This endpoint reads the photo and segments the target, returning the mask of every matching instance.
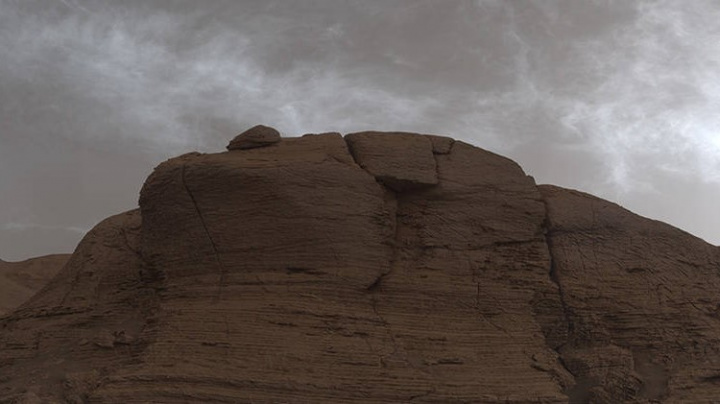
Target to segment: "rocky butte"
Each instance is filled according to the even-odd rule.
[[[404,133],[363,132],[346,135],[328,133],[281,139],[271,127],[256,127],[234,139],[228,152],[212,154],[189,153],[159,164],[142,188],[138,209],[108,218],[88,233],[61,271],[34,296],[0,321],[0,403],[319,403],[708,403],[720,398],[720,249],[669,225],[635,215],[617,205],[580,192],[536,183],[513,161],[448,137]]]

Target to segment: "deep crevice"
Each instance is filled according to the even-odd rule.
[[[372,283],[367,286],[366,291],[373,292],[380,290],[383,280],[393,272],[399,260],[400,250],[401,245],[400,240],[400,199],[397,193],[389,189],[385,188],[386,192],[390,195],[392,195],[392,199],[384,201],[387,204],[393,203],[394,212],[390,213],[393,218],[392,227],[393,225],[393,232],[392,239],[388,240],[388,244],[392,250],[387,271],[379,274]]]
[[[384,200],[384,205],[389,211],[389,215],[392,219],[392,234],[389,238],[388,244],[392,250],[387,271],[379,274],[365,289],[370,295],[371,308],[373,312],[383,326],[388,337],[392,344],[393,350],[390,355],[402,354],[391,325],[381,313],[378,307],[379,301],[377,293],[382,290],[383,282],[397,270],[401,262],[403,246],[401,239],[401,209],[403,196],[413,193],[413,189],[403,189],[403,187],[393,187],[390,182],[370,173],[359,161],[351,144],[344,138],[349,152],[358,168],[371,175],[382,188],[385,193]],[[420,398],[435,392],[434,386],[433,389],[410,397],[409,400]],[[405,364],[417,371],[427,373],[410,362],[404,357]],[[437,161],[434,154],[436,175],[438,171]],[[386,366],[381,355],[380,360],[382,365]]]
[[[575,327],[572,312],[565,300],[565,293],[558,274],[557,264],[554,255],[554,247],[552,238],[553,234],[551,227],[549,216],[549,207],[544,197],[542,200],[545,210],[545,217],[542,226],[550,260],[549,276],[551,281],[555,284],[558,290],[558,296],[562,311],[563,321],[567,328],[566,340],[558,346],[554,347],[547,343],[548,347],[557,353],[558,361],[567,373],[573,376],[574,381],[577,386],[577,375],[572,372],[565,361],[563,355],[560,351],[571,340]],[[568,395],[575,387],[575,386],[567,386],[563,392]]]
[[[348,152],[355,163],[356,165],[362,169],[367,172],[361,165],[351,144],[347,139],[346,136],[341,137],[345,143],[348,150]]]
[[[121,227],[120,232],[124,245],[126,249],[134,254],[140,262],[146,265],[148,264],[145,258],[138,249],[134,248],[130,244],[126,229]]]
[[[379,289],[381,283],[384,278],[390,272],[386,272],[379,275],[370,285],[366,287],[366,290],[370,292],[374,292]]]
[[[437,183],[435,186],[439,185],[440,183],[440,176],[439,163],[437,157],[438,156],[434,153],[432,153],[433,158],[434,162],[435,172]]]
[[[390,188],[371,173],[366,170],[360,163],[353,148],[351,143],[343,136],[345,142],[349,153],[357,167],[361,169],[373,177],[386,193],[386,195],[392,196],[392,198],[385,198],[385,206],[394,202],[394,212],[391,213],[394,218],[393,225],[393,239],[389,241],[392,251],[388,270],[378,275],[365,289],[369,292],[375,292],[381,289],[382,282],[393,270],[398,259],[400,242],[399,241],[399,233],[400,223],[399,219],[400,201],[400,196],[398,192]]]
[[[210,243],[220,274],[217,293],[215,299],[218,300],[221,298],[222,289],[225,283],[226,271],[220,258],[219,252],[215,243],[211,236],[204,217],[194,196],[187,184],[186,179],[186,169],[187,165],[183,163],[181,175],[181,182],[193,205],[206,235]]]
[[[548,232],[545,237],[546,243],[550,257],[550,269],[549,274],[550,278],[557,287],[559,294],[559,298],[567,326],[568,336],[572,334],[574,330],[574,324],[571,312],[565,300],[565,295],[562,284],[559,278],[557,267],[553,252],[554,248],[551,234]]]

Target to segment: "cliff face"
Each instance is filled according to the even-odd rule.
[[[667,225],[636,216],[613,204],[578,192],[536,184],[511,160],[445,137],[399,133],[364,132],[345,136],[331,133],[270,142],[217,154],[190,153],[159,165],[145,183],[140,198],[140,209],[105,220],[86,236],[68,264],[45,289],[0,323],[0,402],[19,400],[46,402],[358,402],[603,402],[702,401],[720,397],[718,297],[720,250]]]

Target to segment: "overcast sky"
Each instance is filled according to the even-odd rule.
[[[588,192],[618,203],[642,215],[671,223],[716,245],[720,243],[720,15],[720,3],[713,0],[636,1],[626,0],[508,1],[330,0],[325,1],[121,0],[0,0],[0,258],[11,261],[55,252],[71,252],[84,233],[104,217],[137,207],[138,190],[153,167],[165,159],[189,151],[218,152],[238,133],[260,122],[277,128],[285,137],[323,131],[396,130],[448,135],[512,158],[540,183],[551,183]]]

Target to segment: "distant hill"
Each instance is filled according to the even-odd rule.
[[[71,255],[69,254],[56,254],[34,258],[19,262],[7,262],[0,260],[0,317],[6,314],[14,309],[25,301],[44,286],[62,267],[67,262]]]

